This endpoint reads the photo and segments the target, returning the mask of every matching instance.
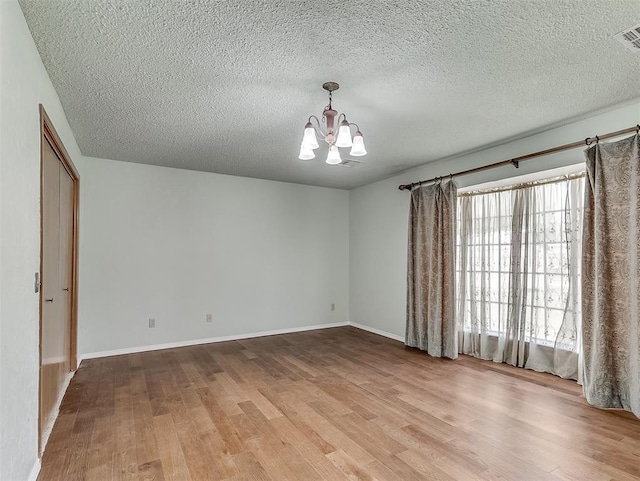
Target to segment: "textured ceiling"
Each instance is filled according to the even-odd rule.
[[[20,0],[21,5],[38,48],[84,155],[134,162],[340,188],[357,187],[411,167],[520,136],[640,97],[640,57],[623,48],[611,35],[640,21],[640,0],[345,1],[324,0],[191,1]],[[369,154],[354,168],[325,165],[326,147],[322,145],[315,160],[305,162],[297,159],[304,124],[310,114],[320,115],[328,99],[320,84],[331,79],[342,86],[334,95],[334,107],[360,125]]]

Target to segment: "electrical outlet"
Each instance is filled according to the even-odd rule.
[[[210,313],[209,312],[206,316],[206,322],[211,323],[212,321],[212,314]]]
[[[149,318],[149,328],[155,328],[156,326],[155,322],[156,322],[154,318]]]
[[[331,311],[335,311],[335,303],[332,303],[331,306]]]

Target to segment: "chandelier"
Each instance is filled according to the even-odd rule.
[[[350,153],[351,156],[363,156],[367,153],[365,148],[362,134],[357,124],[348,122],[344,112],[337,117],[337,122],[339,126],[337,136],[335,132],[335,123],[338,112],[332,108],[332,92],[339,88],[339,84],[335,82],[325,82],[321,87],[329,92],[329,103],[325,108],[322,115],[322,123],[326,124],[326,133],[322,129],[319,119],[314,115],[310,116],[305,128],[300,150],[299,159],[304,160],[310,160],[316,157],[313,151],[319,147],[318,139],[324,140],[328,145],[328,154],[325,163],[334,165],[342,162],[338,148],[351,148]],[[355,126],[356,130],[352,140],[351,133],[351,126]],[[312,119],[316,121],[317,126],[312,125]]]

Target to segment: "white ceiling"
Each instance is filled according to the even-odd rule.
[[[640,0],[342,1],[329,0],[191,1],[20,0],[21,5],[38,48],[84,155],[134,162],[340,188],[354,188],[414,166],[525,135],[621,103],[640,98],[640,55],[629,52],[611,36],[640,21]],[[325,165],[326,146],[312,162],[297,159],[304,124],[310,114],[320,115],[328,99],[320,84],[330,80],[342,84],[334,96],[334,107],[360,126],[369,153],[356,168]]]

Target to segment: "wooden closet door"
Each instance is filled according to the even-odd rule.
[[[65,383],[65,378],[69,370],[69,342],[70,334],[68,298],[64,290],[66,278],[62,272],[66,271],[61,253],[65,251],[62,241],[69,243],[69,237],[66,226],[60,226],[67,222],[67,186],[63,176],[68,176],[53,148],[47,141],[43,141],[42,165],[42,291],[40,341],[41,362],[40,371],[40,428],[41,434],[56,416],[54,410]]]
[[[71,329],[72,307],[73,245],[73,218],[74,184],[69,174],[60,162],[60,219],[59,286],[60,308],[61,312],[60,327],[65,334],[61,346],[65,355],[64,376],[71,370]]]

